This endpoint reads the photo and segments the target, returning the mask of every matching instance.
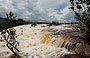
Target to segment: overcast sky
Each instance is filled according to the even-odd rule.
[[[71,10],[67,9],[70,7],[69,0],[0,0],[0,17],[5,17],[5,14],[10,12],[10,11],[14,12],[17,17],[17,18],[21,18],[25,20],[33,21],[37,21],[42,22],[42,21],[47,22],[57,21],[60,22],[68,22],[75,21],[74,16],[74,15]]]

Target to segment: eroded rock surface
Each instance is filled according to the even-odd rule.
[[[56,28],[53,27],[47,28],[43,30],[42,31],[41,35],[42,34],[41,42],[47,44],[51,45],[55,47],[65,48],[69,50],[69,51],[73,51],[77,53],[78,54],[83,54],[90,55],[90,48],[89,43],[79,37],[79,36],[83,36],[84,35],[72,29],[73,28],[69,26],[68,28],[64,26]]]

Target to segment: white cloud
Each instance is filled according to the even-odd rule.
[[[65,2],[65,0],[38,0],[41,1],[39,2],[41,7],[43,7],[44,9],[53,8],[57,7],[59,5]],[[41,2],[41,3],[40,2]]]
[[[73,20],[73,16],[69,10],[68,11],[69,0],[0,0],[0,16],[5,16],[5,13],[9,13],[7,12],[12,11],[18,16],[16,17],[22,18],[26,20],[37,21],[53,21],[58,20],[56,21],[64,22],[68,21]],[[62,5],[63,4],[67,5],[66,6],[63,10],[59,11],[60,10],[55,10],[57,6],[58,7]],[[68,20],[69,19],[71,20]]]
[[[53,20],[51,21],[55,21],[55,20],[59,22],[72,22],[73,21],[74,22],[75,21],[74,16],[74,15],[71,11],[70,9],[67,9],[71,6],[68,6],[66,7],[62,10],[58,12],[59,11],[57,11],[52,8],[47,11],[49,12],[48,15],[50,18],[51,19]]]

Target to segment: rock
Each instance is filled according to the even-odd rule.
[[[59,58],[90,58],[89,56],[77,54],[68,54],[66,55],[65,55],[62,57]]]

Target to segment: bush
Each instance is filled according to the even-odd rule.
[[[31,23],[31,27],[36,26],[38,24],[36,23]]]
[[[79,28],[79,32],[83,33],[85,35],[83,36],[82,37],[82,38],[88,41],[90,41],[90,0],[70,0],[71,5],[70,9],[72,9],[72,10],[75,14],[75,18],[78,22]]]

